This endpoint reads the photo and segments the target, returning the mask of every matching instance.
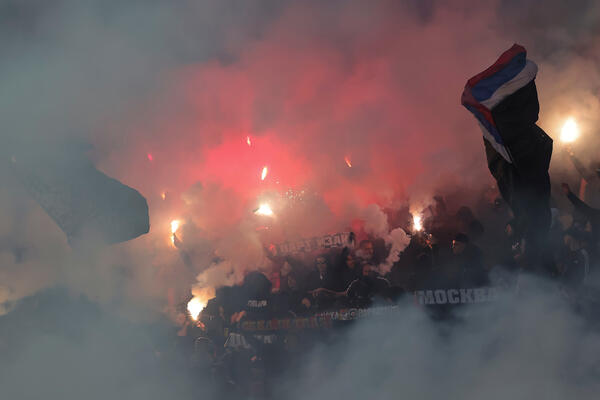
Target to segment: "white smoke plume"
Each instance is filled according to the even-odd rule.
[[[384,274],[388,273],[391,269],[393,265],[399,258],[401,254],[410,242],[410,236],[401,228],[396,228],[390,231],[387,214],[378,206],[374,204],[367,206],[362,215],[365,221],[364,229],[366,233],[378,238],[383,238],[389,250],[389,254],[384,262],[379,265],[380,272]]]

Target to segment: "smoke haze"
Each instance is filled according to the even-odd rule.
[[[361,227],[364,232],[384,236],[399,250],[406,237],[392,230],[384,210],[397,210],[408,203],[414,213],[424,210],[436,193],[462,193],[467,204],[475,201],[492,181],[487,170],[480,130],[458,101],[466,79],[490,64],[515,41],[525,46],[539,68],[540,126],[556,139],[565,118],[573,115],[580,123],[583,138],[574,146],[585,161],[592,161],[598,144],[596,132],[600,110],[600,5],[594,1],[457,1],[275,1],[253,2],[213,0],[192,1],[0,0],[0,105],[2,170],[0,174],[0,327],[0,349],[11,346],[11,358],[0,366],[0,386],[9,399],[144,398],[180,398],[204,386],[187,387],[184,378],[159,369],[147,370],[143,356],[156,350],[142,340],[154,322],[166,330],[162,316],[192,294],[240,281],[246,271],[267,268],[264,245]],[[492,312],[473,315],[460,329],[443,331],[409,305],[401,319],[357,326],[342,344],[307,357],[307,368],[291,380],[288,397],[390,398],[400,393],[408,397],[507,398],[591,398],[597,390],[595,351],[599,341],[581,319],[541,290]],[[106,248],[87,242],[75,249],[10,171],[12,158],[39,156],[62,158],[89,157],[101,171],[139,190],[149,202],[151,227],[148,235]],[[557,140],[551,176],[572,180],[575,174]],[[67,318],[77,337],[67,336],[65,327],[43,331],[44,318]],[[183,221],[178,232],[186,257],[171,244],[171,220]],[[147,343],[166,343],[175,332],[161,331]],[[271,205],[275,216],[258,216],[254,212],[263,202]],[[343,362],[344,367],[327,371],[327,359]],[[11,326],[21,329],[18,334],[4,330]],[[263,181],[260,173],[266,165],[269,172]],[[43,308],[25,307],[36,300]]]

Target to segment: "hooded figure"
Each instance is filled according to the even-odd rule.
[[[496,180],[502,196],[514,213],[517,231],[522,235],[524,252],[523,265],[538,269],[544,264],[542,255],[551,221],[550,206],[550,182],[548,170],[552,152],[552,139],[536,124],[539,112],[539,105],[535,81],[537,70],[536,64],[526,58],[527,52],[523,47],[516,44],[504,53],[492,66],[468,80],[461,98],[462,103],[478,120],[482,129],[489,171]]]

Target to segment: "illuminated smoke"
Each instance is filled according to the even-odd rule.
[[[390,231],[387,215],[383,211],[378,205],[372,204],[367,207],[363,212],[363,218],[365,222],[364,228],[367,233],[375,237],[383,238],[385,242],[390,248],[390,252],[387,258],[379,267],[380,272],[384,274],[389,272],[396,261],[398,261],[400,255],[410,243],[410,238],[403,229],[397,228]]]

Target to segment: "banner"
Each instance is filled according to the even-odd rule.
[[[371,317],[392,315],[403,309],[398,305],[364,308],[350,308],[321,312],[307,317],[303,317],[262,320],[244,320],[240,325],[241,330],[245,332],[265,332],[294,330],[327,329],[334,327],[335,323],[341,323]],[[442,289],[420,290],[413,292],[414,299],[416,304],[422,306],[458,305],[490,303],[498,300],[502,295],[503,291],[495,287],[481,287],[477,288],[458,288]]]
[[[301,239],[296,241],[286,242],[275,245],[276,255],[288,255],[314,251],[332,248],[351,246],[354,241],[354,233],[350,232],[343,232],[319,237],[315,237],[308,239]]]
[[[304,317],[262,320],[250,320],[242,322],[240,326],[242,331],[249,332],[279,331],[282,330],[299,330],[329,328],[333,328],[333,322],[340,321],[351,321],[368,317],[386,315],[400,311],[400,306],[396,305],[391,306],[366,308],[351,308],[319,313],[308,317]]]
[[[416,302],[421,305],[469,304],[491,302],[497,300],[498,296],[498,292],[496,288],[492,287],[484,287],[480,288],[456,289],[421,290],[414,293],[415,299]]]

